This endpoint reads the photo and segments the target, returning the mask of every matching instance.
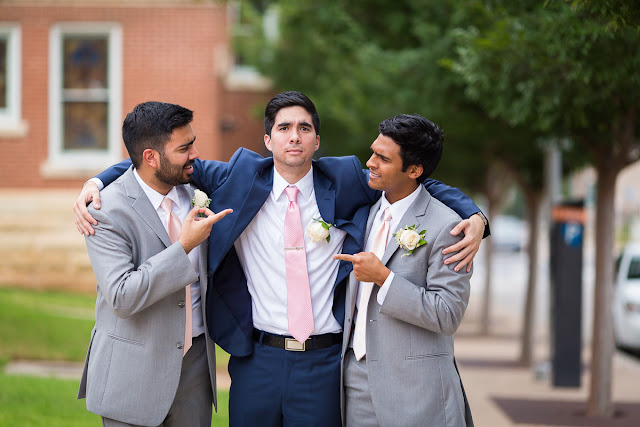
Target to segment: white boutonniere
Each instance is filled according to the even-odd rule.
[[[306,231],[312,242],[315,243],[319,242],[324,239],[329,243],[331,238],[329,230],[333,225],[326,222],[320,219],[313,218],[313,222],[309,225]]]
[[[211,200],[206,193],[200,190],[196,189],[193,198],[191,199],[191,203],[192,207],[208,208]],[[204,217],[205,215],[200,212],[197,216]]]
[[[403,257],[412,254],[415,249],[427,243],[424,237],[426,230],[418,231],[416,229],[416,225],[407,226],[393,234],[400,248],[404,249],[407,252],[401,256]]]

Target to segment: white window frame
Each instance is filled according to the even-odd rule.
[[[21,96],[22,85],[21,81],[22,73],[21,59],[22,55],[21,28],[18,23],[0,22],[0,32],[7,40],[7,106],[4,108],[0,108],[0,137],[24,136],[27,131],[27,127],[26,122],[22,120],[21,111]]]
[[[59,177],[71,177],[80,176],[89,172],[100,171],[121,160],[122,150],[121,138],[122,104],[122,29],[119,23],[105,22],[63,22],[53,25],[50,31],[49,60],[49,145],[48,158],[40,170],[44,176]],[[63,57],[63,37],[69,35],[99,35],[106,36],[108,40],[108,87],[106,91],[108,103],[108,121],[107,125],[108,143],[106,150],[65,151],[63,147]],[[73,95],[73,89],[67,91],[66,95]]]

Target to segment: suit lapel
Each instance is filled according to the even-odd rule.
[[[316,201],[321,216],[324,221],[330,224],[335,224],[335,192],[332,188],[332,183],[317,167],[313,169],[313,179]]]
[[[407,226],[415,225],[417,230],[419,231],[424,228],[424,224],[421,222],[425,221],[425,216],[426,210],[431,200],[431,196],[421,184],[419,194],[415,201],[410,206],[402,217],[396,230],[390,230],[391,235],[399,230]],[[399,248],[396,238],[392,238],[389,242],[381,261],[386,265],[391,257]]]
[[[365,238],[363,249],[366,247],[367,240],[368,240],[375,217],[379,210],[381,205],[382,198],[380,198],[372,207],[370,210],[369,215],[367,222]]]
[[[123,174],[123,184],[127,195],[131,200],[131,207],[154,232],[167,247],[171,246],[171,242],[166,230],[161,221],[156,211],[134,176],[132,166]]]

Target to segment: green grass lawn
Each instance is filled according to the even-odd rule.
[[[21,427],[25,426],[38,427],[77,427],[102,426],[100,417],[86,410],[85,401],[76,399],[79,381],[0,374],[0,426],[7,427]],[[219,412],[214,414],[212,421],[212,426],[228,426],[228,392],[218,392]]]
[[[0,426],[100,426],[101,422],[99,417],[87,411],[84,400],[75,400],[80,380],[66,380],[3,374],[2,365],[11,360],[21,359],[40,360],[59,360],[80,362],[84,360],[94,322],[94,311],[95,297],[79,294],[60,292],[42,292],[0,287]],[[228,426],[228,392],[218,392],[219,412],[213,416],[212,426]],[[229,355],[217,347],[217,365],[226,369]]]
[[[91,331],[94,325],[94,315],[95,297],[81,294],[58,292],[43,292],[0,287],[0,365],[9,360],[23,359],[38,360],[60,360],[82,362],[85,358]],[[222,349],[216,348],[217,366],[226,369],[229,357]]]
[[[14,289],[0,288],[0,360],[21,359],[42,359],[76,361],[80,362],[84,359],[94,322],[93,308],[95,303],[95,298],[85,295],[56,292],[39,292]]]

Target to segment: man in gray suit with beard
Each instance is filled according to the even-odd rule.
[[[365,251],[354,255],[334,255],[336,259],[351,261],[354,268],[348,283],[342,355],[342,395],[343,421],[346,426],[445,426],[456,427],[473,424],[469,407],[455,362],[453,335],[461,322],[469,300],[471,274],[462,269],[457,273],[450,265],[444,265],[442,250],[461,239],[448,233],[461,219],[455,212],[428,194],[420,183],[434,171],[442,155],[443,133],[433,122],[417,115],[399,115],[380,123],[380,134],[371,147],[373,153],[367,164],[370,171],[369,187],[384,191],[383,196],[371,209],[368,220]]]
[[[190,204],[194,191],[188,184],[198,152],[194,146],[195,136],[191,126],[193,112],[178,105],[156,102],[148,102],[136,106],[123,122],[123,139],[134,165],[100,195],[105,205],[100,211],[90,206],[90,212],[99,222],[93,235],[86,237],[86,245],[97,281],[96,322],[91,337],[78,397],[85,398],[87,409],[101,416],[105,426],[210,426],[216,394],[215,371],[215,347],[206,330],[205,300],[207,280],[207,240],[213,224],[231,211],[226,210],[216,214],[205,208],[191,208]],[[198,213],[204,214],[207,218],[196,219]]]

